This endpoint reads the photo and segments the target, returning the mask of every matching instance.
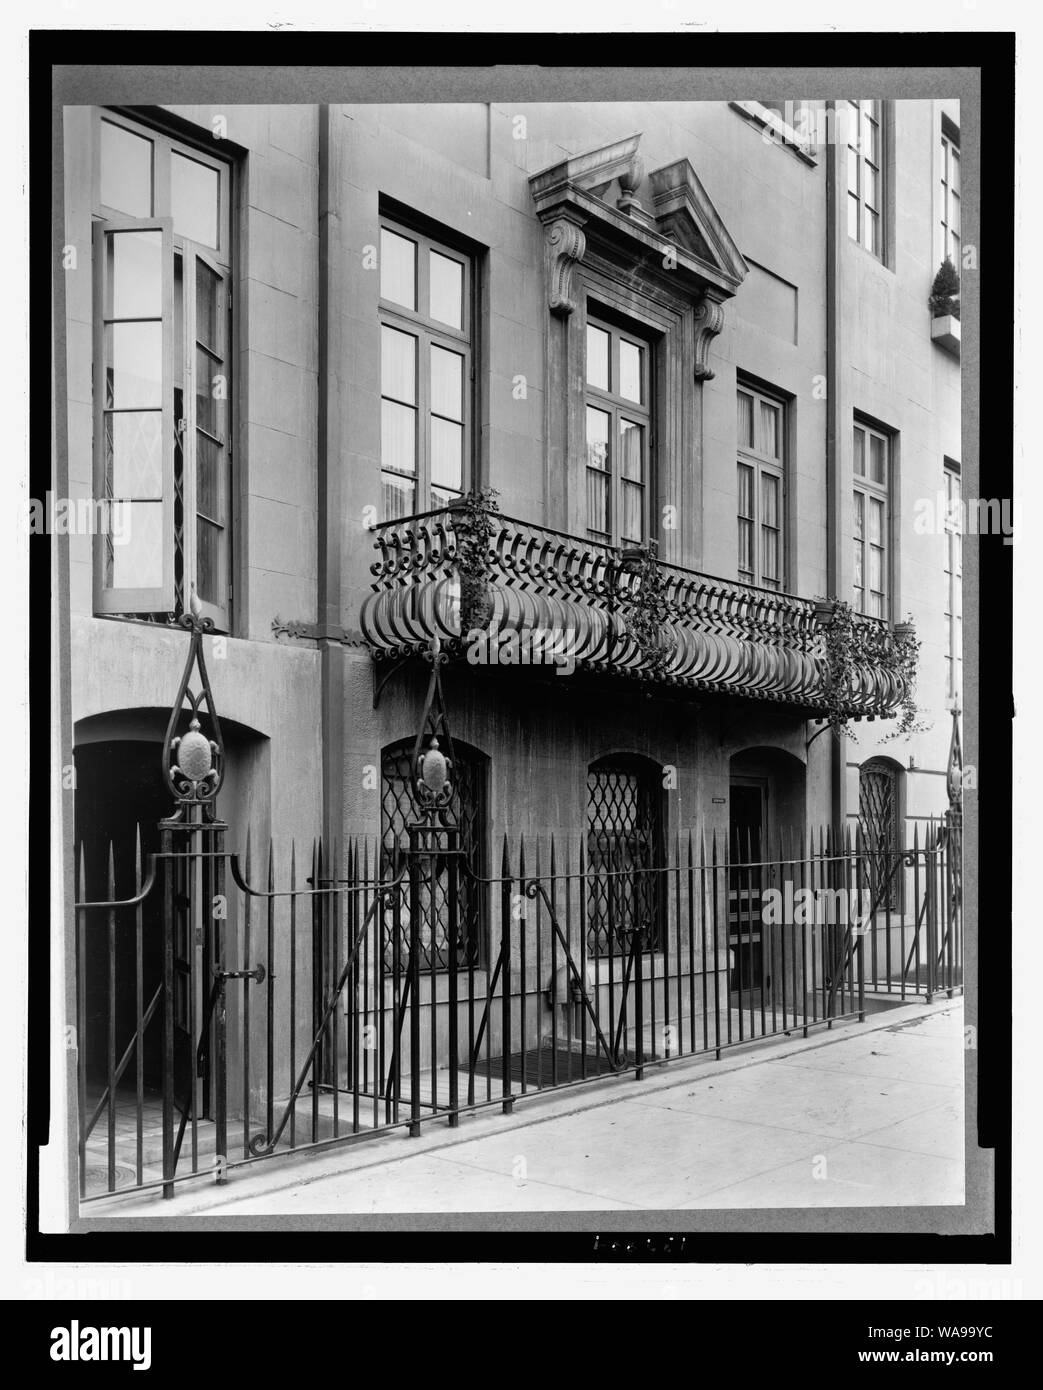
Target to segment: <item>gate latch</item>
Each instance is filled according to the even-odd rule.
[[[258,983],[262,983],[267,976],[264,965],[258,965],[255,970],[222,971],[216,966],[212,967],[213,978],[222,980],[241,979],[251,979]]]

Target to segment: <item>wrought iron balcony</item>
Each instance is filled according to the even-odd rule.
[[[636,550],[622,550],[504,516],[480,499],[465,499],[461,504],[374,526],[374,584],[360,611],[362,637],[376,657],[400,657],[426,652],[437,635],[447,656],[494,663],[575,663],[575,669],[616,674],[664,686],[725,693],[800,707],[812,717],[840,708],[846,718],[889,716],[902,700],[905,685],[892,660],[896,635],[886,622],[854,617],[850,660],[845,662],[839,699],[825,635],[833,606],[703,574],[658,561],[655,544]]]

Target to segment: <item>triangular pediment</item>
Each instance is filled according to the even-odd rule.
[[[676,253],[678,269],[688,276],[696,292],[703,282],[725,297],[735,293],[749,269],[688,159],[684,157],[646,175],[639,153],[641,134],[569,158],[531,176],[529,183],[538,212],[545,224],[561,216],[612,244],[627,245],[641,254],[640,242],[669,256]]]
[[[656,221],[661,231],[698,258],[709,262],[723,275],[740,284],[748,272],[747,264],[687,158],[683,158],[652,173],[649,178]]]

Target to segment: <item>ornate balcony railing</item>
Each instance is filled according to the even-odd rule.
[[[815,713],[830,709],[830,672],[824,630],[832,606],[702,574],[658,561],[655,544],[639,550],[622,550],[504,516],[475,498],[461,504],[375,526],[374,590],[364,599],[359,619],[363,637],[376,657],[402,657],[427,651],[436,634],[446,654],[481,662],[574,662],[577,669],[610,672],[661,685],[727,693],[799,706]],[[887,716],[902,702],[903,682],[886,658],[896,639],[890,627],[877,619],[854,618],[855,657],[847,665],[840,705],[848,718]]]

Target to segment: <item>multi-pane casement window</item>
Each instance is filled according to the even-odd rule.
[[[648,537],[648,489],[651,447],[650,356],[648,343],[608,323],[589,318],[586,333],[586,521],[589,538],[605,544],[634,547],[645,544]]]
[[[854,427],[853,556],[853,586],[855,611],[879,618],[887,618],[889,614],[889,497],[891,462],[891,440],[888,435],[857,420]]]
[[[381,468],[384,519],[389,520],[447,505],[471,486],[473,398],[472,346],[473,266],[470,258],[406,227],[382,220],[380,252],[381,384],[382,431]]]
[[[738,578],[744,582],[779,591],[785,584],[784,515],[785,449],[784,408],[781,401],[743,384],[737,391],[737,484]]]
[[[943,130],[941,138],[941,162],[940,215],[938,258],[939,264],[948,257],[956,268],[960,268],[961,253],[960,182],[960,152],[958,139],[949,130]]]
[[[94,203],[94,436],[96,496],[104,503],[107,520],[95,540],[95,606],[96,612],[162,619],[187,608],[193,591],[218,630],[229,630],[231,605],[232,355],[230,340],[231,280],[231,170],[227,163],[113,112],[97,113]]]
[[[946,687],[949,700],[960,700],[962,688],[962,517],[960,472],[956,466],[947,463],[944,471],[946,500],[945,527],[945,568],[946,602],[945,613],[946,635]]]
[[[843,114],[847,150],[848,234],[879,259],[884,259],[883,210],[884,206],[883,121],[882,103],[877,100],[851,100],[838,105]]]

